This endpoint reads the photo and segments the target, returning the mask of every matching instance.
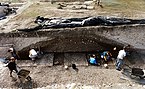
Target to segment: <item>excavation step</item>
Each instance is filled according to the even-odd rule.
[[[71,66],[72,64],[76,64],[76,66],[93,66],[89,64],[88,64],[87,60],[86,53],[51,53],[43,55],[41,58],[34,60],[36,61],[28,60],[18,60],[18,65],[23,66],[53,66],[57,65],[64,66],[64,65]],[[115,67],[115,60],[108,62],[108,68],[110,69],[114,69]],[[102,62],[100,66],[94,66],[97,68],[103,68],[104,66],[104,65]]]
[[[42,58],[35,61],[36,64],[41,65],[53,66],[53,64],[54,54],[52,52],[51,54],[47,54],[43,56],[42,57]]]
[[[65,53],[64,56],[64,65],[72,66],[70,65],[72,64],[76,64],[78,66],[87,66],[88,64],[86,57],[86,54],[84,53]]]
[[[39,65],[46,66],[53,66],[53,56],[54,58],[53,54],[54,56],[53,52],[52,54],[46,54],[43,56],[41,56],[43,57],[35,60],[36,61],[28,60],[18,60],[18,65],[23,66],[39,66],[37,65],[41,66]]]

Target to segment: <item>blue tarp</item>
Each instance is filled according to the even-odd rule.
[[[2,62],[6,64],[7,62],[8,64],[8,60],[5,58],[0,58],[0,62]]]

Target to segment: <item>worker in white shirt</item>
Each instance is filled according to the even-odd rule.
[[[38,57],[38,53],[33,49],[32,48],[29,52],[29,57],[33,60],[37,59],[35,58]]]
[[[116,65],[116,69],[120,71],[121,71],[122,67],[124,63],[124,59],[126,56],[126,47],[123,47],[123,50],[120,50],[117,57]]]

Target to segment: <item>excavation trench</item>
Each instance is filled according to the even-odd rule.
[[[44,59],[53,60],[53,64],[58,64],[62,65],[66,63],[74,63],[81,62],[78,64],[82,65],[86,65],[87,63],[87,55],[92,53],[96,54],[104,50],[112,50],[116,45],[119,48],[121,48],[122,45],[118,43],[119,44],[115,44],[117,43],[111,40],[105,39],[107,38],[93,37],[66,37],[60,38],[62,37],[58,37],[50,40],[40,41],[37,42],[37,43],[29,45],[30,46],[26,47],[21,51],[19,51],[19,55],[21,58],[22,59],[29,59],[28,56],[28,52],[30,48],[34,48],[43,52],[44,54],[49,56],[45,56]],[[106,41],[107,41],[107,43],[103,42]],[[25,55],[27,56],[22,56]],[[48,58],[45,58],[46,57]]]
[[[20,55],[21,60],[29,60],[28,54],[30,49],[33,48],[40,50],[45,54],[42,58],[44,63],[58,64],[62,65],[66,64],[75,63],[81,65],[86,65],[87,63],[87,55],[91,53],[97,53],[106,50],[112,51],[113,47],[117,47],[118,52],[124,45],[130,44],[135,49],[143,49],[145,45],[143,41],[144,41],[144,30],[143,32],[144,25],[136,25],[132,26],[127,26],[99,27],[89,27],[73,28],[53,29],[46,29],[34,32],[27,32],[7,33],[1,33],[0,44],[1,42],[1,48],[5,49],[8,48],[12,43],[18,52],[19,57]],[[130,58],[133,59],[140,59],[140,60],[144,59],[143,52],[144,54],[144,50],[135,50],[134,53],[134,57]],[[8,53],[1,52],[1,56],[6,57]],[[40,62],[42,62],[41,59]]]

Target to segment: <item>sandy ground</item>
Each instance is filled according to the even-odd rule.
[[[0,66],[0,88],[10,88],[17,89],[17,88],[30,89],[34,88],[41,89],[117,89],[115,88],[124,89],[143,89],[145,88],[144,83],[145,85],[145,80],[131,79],[121,73],[123,71],[118,71],[116,70],[114,65],[110,66],[109,65],[109,69],[107,69],[102,66],[103,67],[93,66],[81,66],[77,67],[78,69],[78,71],[76,71],[70,67],[69,68],[67,71],[64,67],[65,66],[51,66],[39,65],[31,64],[31,66],[28,66],[29,64],[28,62],[26,67],[25,65],[20,65],[22,64],[20,61],[18,64],[18,65],[21,69],[25,69],[30,71],[30,75],[32,79],[32,81],[26,81],[25,83],[21,84],[16,74],[13,71],[13,77],[9,77],[9,71],[7,67],[5,67],[5,65],[1,63]],[[25,62],[24,60],[23,63],[24,64]],[[141,83],[143,84],[138,84]],[[141,81],[143,82],[140,82]]]

